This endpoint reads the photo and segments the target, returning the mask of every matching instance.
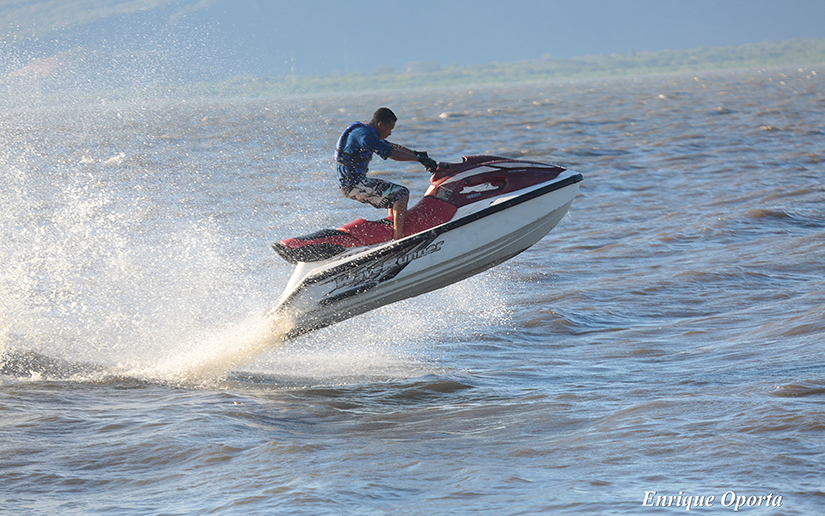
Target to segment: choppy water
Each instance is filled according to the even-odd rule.
[[[691,513],[818,514],[825,501],[825,267],[825,89],[821,67],[793,69],[282,99],[89,100],[89,95],[10,106],[0,118],[0,232],[0,511],[11,514],[655,514],[683,511],[690,495]],[[583,173],[582,193],[558,228],[530,250],[491,271],[446,289],[387,307],[283,344],[261,318],[283,289],[291,268],[270,250],[269,242],[379,213],[337,197],[330,156],[335,139],[348,122],[366,118],[381,104],[401,115],[392,139],[450,162],[465,154],[489,153],[556,162]],[[380,162],[373,166],[422,193],[428,177],[419,166]],[[669,495],[671,508],[648,506]]]

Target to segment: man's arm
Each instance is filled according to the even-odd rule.
[[[393,151],[389,158],[398,161],[418,161],[418,156],[411,150],[395,143],[387,142],[393,147]]]

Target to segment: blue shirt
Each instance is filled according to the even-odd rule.
[[[385,140],[380,140],[376,129],[364,123],[356,122],[348,127],[340,136],[336,148],[335,157],[337,164],[338,179],[342,186],[352,186],[365,178],[368,170],[368,165],[374,153],[387,160],[395,149]]]

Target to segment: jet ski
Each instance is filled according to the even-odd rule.
[[[308,235],[285,239],[272,245],[276,252],[296,268],[275,307],[268,312],[270,316],[288,319],[291,328],[286,336],[290,338],[333,324],[385,305],[441,288],[486,270],[519,254],[544,237],[565,215],[579,190],[580,174],[556,165],[494,156],[464,156],[461,163],[440,163],[433,172],[430,185],[422,199],[407,211],[404,238],[392,242],[393,224],[390,218],[372,221],[360,218],[336,229],[326,229]]]

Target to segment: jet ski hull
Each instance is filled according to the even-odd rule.
[[[580,175],[572,173],[560,181],[553,181],[497,201],[479,211],[394,242],[388,242],[347,257],[309,264],[300,263],[279,302],[269,314],[289,318],[293,329],[286,336],[292,337],[339,322],[384,305],[439,289],[486,270],[511,258],[532,246],[556,226],[566,213],[579,190]]]

